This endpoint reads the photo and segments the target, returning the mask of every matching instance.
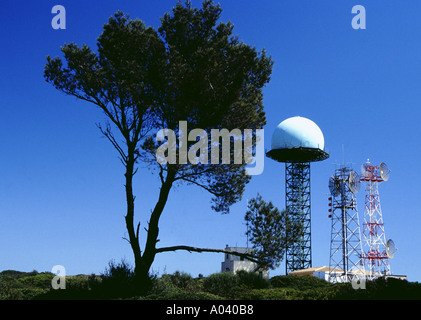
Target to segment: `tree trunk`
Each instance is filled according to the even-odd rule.
[[[143,254],[141,254],[138,238],[138,230],[136,235],[134,232],[133,220],[134,206],[134,199],[131,188],[131,180],[129,185],[127,177],[126,177],[127,211],[126,222],[130,241],[133,251],[135,259],[135,274],[137,285],[139,288],[139,293],[144,293],[148,288],[151,283],[149,275],[149,271],[155,258],[156,253],[156,243],[158,242],[159,228],[158,226],[160,217],[163,211],[177,171],[169,170],[166,178],[161,187],[158,200],[151,215],[147,232],[147,238]]]
[[[125,175],[126,181],[125,186],[126,194],[127,212],[125,217],[126,225],[129,237],[129,241],[134,255],[135,263],[135,275],[136,273],[136,268],[141,258],[141,253],[138,236],[139,225],[136,232],[134,226],[134,202],[135,198],[133,194],[133,189],[132,184],[134,172],[134,158],[129,156],[126,166],[126,171]]]

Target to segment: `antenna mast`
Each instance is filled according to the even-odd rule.
[[[378,188],[379,183],[388,180],[390,172],[386,164],[382,163],[378,166],[373,165],[368,161],[361,166],[361,181],[365,181],[366,187],[365,205],[364,222],[363,227],[364,249],[363,258],[367,267],[369,272],[368,279],[372,280],[384,275],[388,275],[391,274],[389,262],[388,248],[386,242],[382,213]]]
[[[331,236],[329,270],[329,281],[334,283],[341,282],[349,282],[360,276],[360,268],[362,264],[362,250],[359,221],[356,197],[360,187],[359,175],[353,170],[343,166],[339,169],[335,170],[335,174],[329,178],[329,188],[331,195],[329,199],[329,207],[330,217],[332,221],[331,230]]]

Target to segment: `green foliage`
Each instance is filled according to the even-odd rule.
[[[307,275],[301,276],[277,276],[270,278],[270,282],[273,288],[291,288],[299,290],[303,290],[321,287],[325,287],[331,285],[326,281],[313,276]]]
[[[0,273],[0,300],[24,300],[31,299],[48,291],[51,286],[51,281],[54,276],[52,273],[39,273],[35,270],[29,273],[10,270],[7,270]]]
[[[296,299],[300,296],[299,292],[295,289],[289,288],[276,288],[272,289],[256,289],[245,292],[239,297],[239,299],[246,300],[291,300]]]
[[[34,270],[31,272],[23,272],[12,270],[5,270],[0,273],[0,276],[7,276],[14,279],[18,279],[24,277],[36,275],[39,273],[35,270]]]
[[[54,276],[54,274],[48,273],[40,273],[42,274],[38,274],[30,276],[23,277],[18,279],[17,282],[18,285],[24,287],[34,287],[42,289],[49,289],[51,286],[51,282]]]
[[[226,273],[216,273],[203,278],[194,278],[189,274],[178,271],[172,274],[165,274],[158,278],[152,279],[153,285],[150,291],[142,297],[126,290],[109,292],[113,288],[120,288],[122,284],[126,284],[132,273],[131,267],[123,261],[122,263],[116,263],[112,261],[103,275],[79,275],[66,277],[66,290],[51,290],[51,280],[55,275],[48,273],[0,272],[0,300],[17,300],[40,299],[58,300],[63,299],[131,299],[154,300],[207,300],[230,299],[253,300],[402,300],[421,300],[421,283],[393,279],[380,279],[366,283],[366,289],[353,289],[350,283],[332,284],[320,279],[309,276],[276,276],[268,280],[255,273],[241,271],[236,274]],[[105,274],[114,281],[103,286],[103,282]]]
[[[204,279],[203,286],[205,291],[219,296],[226,297],[233,297],[235,294],[235,288],[240,284],[239,277],[232,273],[226,272],[221,273],[215,273]]]
[[[187,273],[176,271],[173,275],[165,274],[160,278],[155,280],[153,288],[149,294],[140,299],[155,300],[209,300],[222,299],[218,296],[207,292],[202,292],[202,279],[194,279]]]
[[[105,25],[97,43],[97,52],[85,45],[81,47],[72,42],[61,47],[64,59],[48,56],[44,71],[45,80],[64,93],[92,103],[104,111],[111,124],[99,128],[118,151],[122,161],[126,166],[138,161],[147,161],[150,168],[162,169],[155,160],[157,146],[147,136],[163,128],[168,128],[178,132],[179,120],[187,120],[190,128],[200,128],[206,131],[210,138],[210,130],[220,128],[256,129],[264,126],[266,119],[263,109],[263,87],[269,82],[273,63],[264,50],[258,52],[255,47],[246,44],[233,35],[233,24],[219,22],[222,9],[212,1],[204,0],[201,8],[194,8],[190,2],[178,2],[171,13],[165,13],[160,27],[156,30],[137,19],[133,20],[121,11],[116,12]],[[177,167],[178,177],[189,177],[189,179],[179,178],[178,180],[201,185],[214,196],[212,208],[219,212],[227,213],[230,205],[240,200],[245,185],[251,178],[245,174],[244,163],[235,165],[210,166],[185,164]],[[119,144],[111,125],[123,136],[125,145]]]
[[[177,287],[183,290],[188,291],[196,291],[198,287],[199,285],[200,287],[199,281],[197,281],[189,274],[184,272],[176,271],[174,274],[170,275],[163,275],[162,278],[168,278],[171,283]]]
[[[236,274],[239,280],[240,284],[241,285],[247,288],[252,289],[260,289],[269,288],[270,286],[270,280],[255,272],[248,272],[244,270],[239,270]]]
[[[248,209],[245,215],[245,220],[248,226],[247,235],[253,246],[253,253],[263,266],[273,269],[278,267],[284,256],[286,248],[295,242],[302,229],[302,225],[291,222],[286,211],[284,210],[280,212],[271,202],[265,202],[259,193],[256,198],[251,199],[248,203]]]
[[[421,285],[417,282],[409,282],[404,280],[394,279],[390,278],[386,280],[381,278],[374,281],[366,282],[366,289],[354,290],[350,284],[342,284],[336,288],[335,292],[329,296],[331,299],[344,300],[351,300],[349,299],[358,300],[417,300],[421,299]]]

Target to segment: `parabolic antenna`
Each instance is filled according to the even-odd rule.
[[[396,248],[394,243],[392,239],[389,239],[386,244],[386,253],[388,257],[388,258],[393,259],[396,252]]]
[[[333,197],[335,197],[339,195],[340,193],[340,181],[335,176],[331,176],[329,179],[329,189]]]
[[[350,170],[348,181],[350,190],[355,194],[358,193],[358,192],[360,188],[360,180],[358,175],[353,169],[351,172]]]
[[[381,177],[384,181],[388,181],[390,176],[390,170],[386,164],[382,162],[379,166],[380,171],[380,175]]]

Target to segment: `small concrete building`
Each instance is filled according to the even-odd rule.
[[[239,256],[233,255],[226,253],[225,256],[225,260],[221,264],[221,272],[228,272],[235,273],[240,270],[251,271],[255,271],[257,264],[251,261]],[[227,245],[225,249],[226,250],[232,251],[240,253],[250,253],[252,248],[238,247],[230,247]],[[267,278],[269,277],[269,273],[267,269],[263,270],[259,270],[255,272],[261,273],[263,277]]]

